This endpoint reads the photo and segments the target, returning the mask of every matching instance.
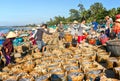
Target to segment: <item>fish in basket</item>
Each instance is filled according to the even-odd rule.
[[[111,53],[110,52],[106,52],[102,51],[104,52],[97,52],[97,62],[106,62],[109,57],[110,57]]]
[[[106,64],[107,62],[107,69],[109,69],[113,68],[117,66],[117,63],[118,61],[116,57],[111,57],[107,60]]]
[[[120,79],[120,67],[116,67],[113,69],[115,73],[115,77],[119,79]]]
[[[80,72],[72,72],[70,73],[69,73],[67,78],[68,80],[69,81],[83,81],[84,77],[84,74]]]

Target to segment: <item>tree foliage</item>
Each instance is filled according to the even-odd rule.
[[[120,7],[116,8],[111,8],[113,9],[108,10],[104,7],[102,3],[97,2],[93,4],[92,4],[89,9],[86,10],[84,6],[84,5],[79,3],[77,6],[79,9],[78,10],[76,9],[71,9],[69,10],[69,14],[70,14],[68,18],[63,17],[59,16],[55,16],[54,18],[49,20],[47,23],[50,25],[55,25],[59,23],[61,20],[64,24],[72,22],[75,20],[79,21],[80,23],[83,18],[86,19],[87,22],[92,22],[95,18],[99,23],[99,21],[104,20],[105,16],[107,16],[107,15],[113,18],[113,20],[115,20],[115,16],[116,14],[120,14]]]

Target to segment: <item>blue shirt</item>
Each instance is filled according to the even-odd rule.
[[[95,25],[93,26],[93,30],[97,31],[96,30],[98,29],[97,25],[98,27],[98,23],[96,22],[92,22],[92,25]]]

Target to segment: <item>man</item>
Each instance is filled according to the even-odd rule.
[[[60,24],[58,26],[59,38],[59,40],[62,40],[64,37],[64,26],[62,22],[60,22]]]
[[[95,31],[98,29],[98,23],[97,23],[95,18],[93,22],[92,23],[94,32]]]
[[[47,24],[43,24],[40,28],[38,28],[35,36],[36,40],[36,42],[38,46],[39,51],[40,51],[44,52],[45,48],[45,44],[43,40],[42,41],[43,33],[45,33],[51,35],[53,34],[48,32],[50,31],[46,31],[45,29],[47,29]]]

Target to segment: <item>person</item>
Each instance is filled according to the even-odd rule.
[[[1,66],[2,56],[2,52],[0,50],[0,64]]]
[[[36,45],[36,41],[34,37],[37,31],[37,29],[35,28],[33,28],[31,33],[30,34],[30,38],[29,39],[32,44],[32,45]]]
[[[115,33],[119,40],[120,38],[120,18],[118,19],[116,19],[115,23],[115,27],[114,25],[113,29]]]
[[[98,23],[97,23],[95,18],[93,22],[92,23],[94,32],[95,31],[98,29]]]
[[[105,44],[108,40],[108,38],[104,31],[101,31],[100,37],[99,38],[102,45],[106,45]]]
[[[78,31],[78,43],[82,43],[81,42],[83,39],[83,28],[80,24]]]
[[[64,37],[64,26],[62,22],[62,20],[58,26],[59,38],[59,40],[62,40]]]
[[[111,25],[110,17],[108,16],[105,17],[106,22],[105,33],[109,38],[110,32],[110,23]]]
[[[114,23],[112,17],[109,18],[110,22],[110,28],[112,28]]]
[[[73,23],[72,25],[71,23],[71,27],[70,32],[73,38],[74,39],[75,39],[78,32],[78,30],[79,26],[78,21],[75,20]]]
[[[35,36],[37,45],[40,52],[44,52],[46,46],[45,45],[44,41],[42,40],[43,34],[44,33],[51,35],[53,34],[48,32],[50,31],[46,31],[47,27],[47,24],[43,24],[42,26],[38,28],[36,33]]]
[[[89,28],[85,25],[86,21],[83,19],[79,27],[78,32],[78,43],[80,43],[86,38],[85,35],[82,35],[86,33],[86,29]]]
[[[8,65],[11,61],[11,56],[10,56],[13,51],[14,51],[13,42],[14,38],[18,36],[13,32],[11,30],[6,37],[6,38],[3,44],[2,49],[2,53],[4,56],[6,60],[6,64],[4,65]]]

